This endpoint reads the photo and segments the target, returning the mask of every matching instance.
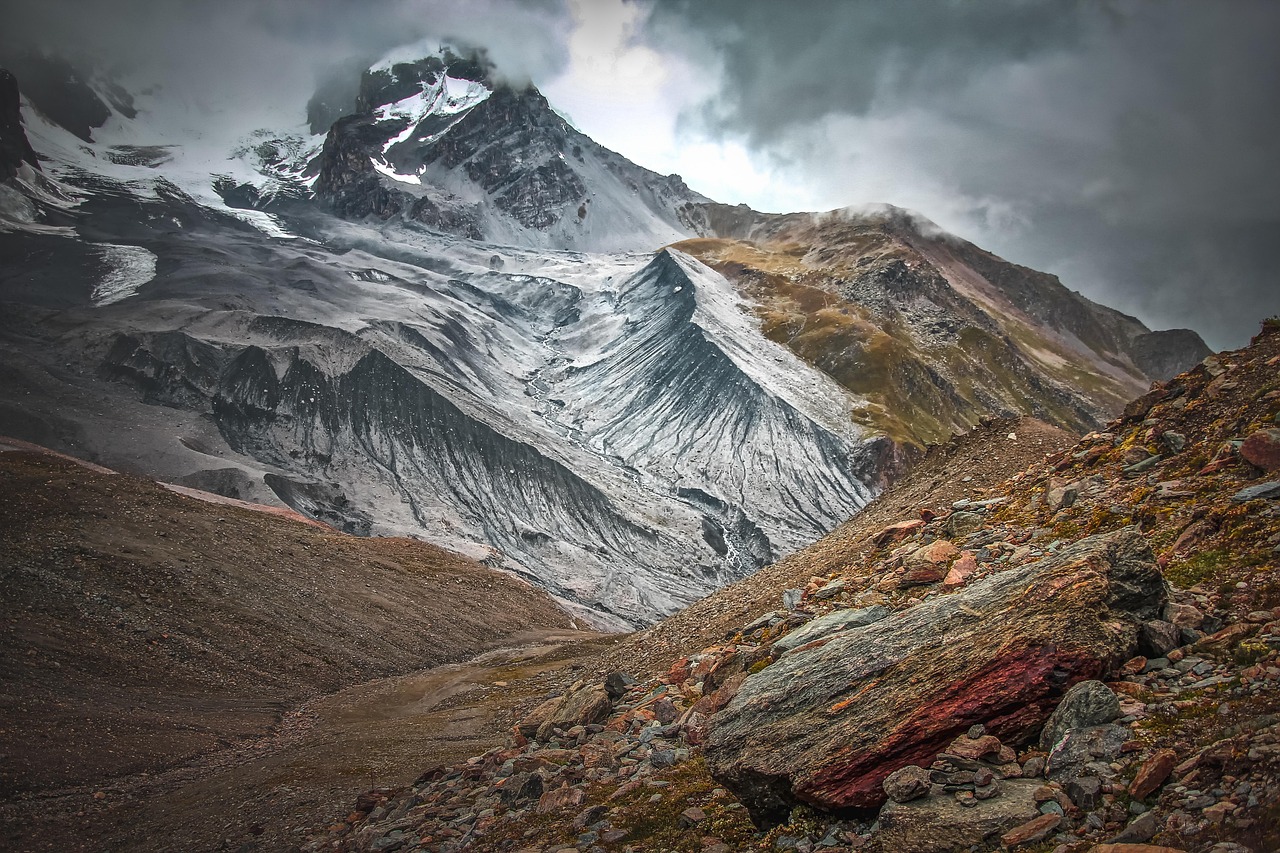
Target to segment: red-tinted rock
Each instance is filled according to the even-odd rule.
[[[943,581],[944,589],[954,589],[964,585],[977,569],[977,563],[973,554],[968,551],[963,551],[960,556],[951,566]]]
[[[1254,465],[1267,471],[1273,471],[1280,470],[1280,429],[1268,429],[1255,432],[1247,437],[1239,449],[1240,455],[1247,461]]]
[[[1155,753],[1143,763],[1128,789],[1130,796],[1136,800],[1143,800],[1156,790],[1166,781],[1177,762],[1177,755],[1172,749],[1162,749]]]
[[[566,785],[544,793],[540,798],[536,808],[536,814],[547,814],[551,812],[581,805],[585,800],[585,792],[577,788],[571,788]]]
[[[1041,841],[1057,828],[1063,818],[1059,815],[1051,813],[1040,816],[1006,833],[1001,836],[1001,844],[1010,849],[1026,844],[1036,843]]]
[[[944,579],[946,572],[946,566],[927,564],[909,568],[898,580],[898,587],[906,587],[924,585],[936,583]]]
[[[971,738],[966,735],[955,739],[945,751],[949,754],[972,760],[977,760],[992,756],[998,755],[1002,746],[999,739],[990,735],[984,735],[977,738]]]
[[[756,819],[767,823],[785,816],[798,801],[829,809],[880,806],[886,798],[881,784],[890,773],[911,763],[926,766],[974,723],[984,723],[988,732],[1011,743],[1025,738],[1046,720],[1067,685],[1103,675],[1135,645],[1140,623],[1158,615],[1164,603],[1164,582],[1140,533],[1129,529],[1081,540],[1050,557],[1000,572],[948,595],[926,599],[879,622],[791,652],[747,680],[732,701],[712,718],[704,753],[713,776],[737,794]]]
[[[912,519],[888,525],[873,536],[874,543],[881,547],[886,547],[897,543],[908,537],[912,533],[925,525],[925,521],[920,519]]]
[[[941,538],[916,550],[906,558],[906,565],[909,567],[922,565],[945,566],[960,553],[958,548],[951,542]]]

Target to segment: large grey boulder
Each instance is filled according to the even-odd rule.
[[[1109,723],[1120,716],[1120,703],[1115,693],[1099,680],[1088,680],[1075,685],[1067,692],[1044,726],[1039,739],[1039,748],[1050,752],[1070,729],[1082,728]]]
[[[828,635],[825,642],[797,647],[746,680],[734,698],[711,719],[704,753],[712,776],[738,796],[759,823],[782,819],[797,802],[830,809],[879,807],[886,799],[882,784],[888,774],[911,763],[926,766],[956,738],[978,722],[1004,741],[1021,742],[1041,727],[1071,684],[1104,676],[1133,654],[1140,624],[1156,616],[1165,603],[1165,585],[1140,532],[1130,528],[1084,539],[1047,558],[987,577],[953,594],[935,596],[864,627]]]

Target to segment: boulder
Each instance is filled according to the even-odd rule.
[[[1072,729],[1089,727],[1109,723],[1120,716],[1120,703],[1115,693],[1099,680],[1088,680],[1075,685],[1064,695],[1062,700],[1046,722],[1039,739],[1040,748],[1047,751],[1052,750],[1067,732]]]
[[[773,647],[777,653],[783,653],[832,634],[866,626],[886,618],[891,613],[887,608],[878,605],[865,608],[854,608],[837,610],[815,619],[775,641]]]
[[[1049,779],[1060,782],[1067,782],[1105,769],[1105,765],[1117,758],[1131,737],[1131,730],[1126,726],[1107,724],[1088,727],[1069,729],[1057,743],[1047,761],[1046,775]]]
[[[745,681],[735,697],[710,720],[705,755],[711,774],[739,797],[759,823],[781,820],[797,801],[828,809],[880,806],[886,799],[882,784],[890,773],[909,764],[925,765],[977,722],[1001,740],[1021,741],[1042,725],[1072,683],[1103,676],[1134,653],[1140,623],[1157,616],[1165,602],[1165,587],[1148,546],[1135,528],[1085,538],[1048,557],[989,576],[953,594],[935,596],[864,627],[828,636],[824,643],[798,647]]]
[[[1253,433],[1247,437],[1239,449],[1240,455],[1247,461],[1254,465],[1267,471],[1273,471],[1280,470],[1280,429],[1265,429]]]
[[[600,722],[607,718],[613,706],[613,702],[603,686],[586,686],[572,692],[558,700],[550,700],[537,708],[531,715],[518,725],[523,735],[534,720],[538,720],[535,735],[539,741],[546,741],[554,728],[567,729],[576,725],[584,726]]]
[[[967,850],[1041,815],[1032,793],[1038,786],[1035,782],[1024,780],[1008,780],[1002,783],[1000,796],[978,801],[972,806],[963,806],[952,796],[936,796],[899,803],[890,800],[879,813],[880,829],[876,836],[882,849],[908,851],[915,853],[950,853]]]
[[[1139,637],[1139,649],[1140,653],[1150,658],[1159,658],[1181,645],[1179,628],[1170,622],[1162,620],[1151,620],[1143,624]]]
[[[904,803],[925,796],[929,793],[931,785],[931,775],[929,771],[916,765],[908,765],[890,774],[883,783],[883,788],[887,797],[892,801],[898,803]]]

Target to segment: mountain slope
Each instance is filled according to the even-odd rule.
[[[100,785],[113,776],[169,768],[226,745],[224,738],[256,736],[276,724],[283,709],[319,692],[470,656],[531,630],[568,627],[568,619],[549,597],[529,584],[431,545],[400,539],[360,539],[263,511],[193,499],[142,479],[4,445],[0,449],[0,539],[7,607],[4,642],[4,755],[0,777],[5,800],[74,785]],[[465,594],[467,608],[455,604]]]
[[[734,279],[755,300],[764,331],[868,400],[859,421],[916,444],[935,442],[972,426],[984,415],[1026,413],[1072,430],[1089,429],[1154,380],[1167,379],[1209,354],[1202,341],[1189,330],[1152,333],[1135,320],[1068,291],[1054,277],[1008,263],[906,211],[889,208],[822,214],[762,215],[740,208],[709,206],[701,209],[699,227],[712,237],[676,244]]]
[[[431,850],[502,850],[520,844],[545,849],[590,842],[605,849],[738,850],[817,849],[972,851],[1059,849],[1070,851],[1262,851],[1280,844],[1280,590],[1274,577],[1280,558],[1280,385],[1280,323],[1272,319],[1248,348],[1215,356],[1128,404],[1123,415],[1071,446],[1044,424],[991,422],[926,460],[882,505],[768,571],[728,589],[602,655],[587,678],[536,708],[514,725],[506,746],[432,773],[402,792],[379,792],[374,813],[359,813],[313,837],[313,849],[370,850],[408,838]],[[1026,454],[1022,441],[1034,435],[1052,452]],[[713,627],[731,626],[711,646],[697,647]],[[629,685],[617,667],[651,676]],[[1025,464],[1025,469],[1001,481],[993,474]],[[608,697],[585,713],[592,690]]]
[[[1109,333],[1079,350],[1062,343],[1079,337],[1033,305],[1053,284],[1025,270],[984,303],[977,284],[924,271],[924,254],[943,250],[897,223],[766,216],[715,204],[600,147],[568,125],[534,88],[501,84],[483,57],[445,52],[426,58],[390,56],[364,73],[347,110],[322,137],[311,126],[256,132],[228,151],[188,132],[150,89],[132,99],[96,75],[60,75],[52,97],[88,106],[70,118],[30,100],[8,132],[28,133],[54,188],[66,190],[56,204],[18,188],[29,209],[0,232],[0,249],[17,260],[0,273],[0,349],[11,368],[1,380],[0,427],[121,467],[282,504],[360,534],[424,536],[534,579],[583,617],[618,630],[648,623],[803,546],[859,510],[904,469],[916,446],[973,423],[982,411],[1032,411],[1074,429],[1092,423],[1137,379],[1111,342],[1146,329],[1078,305],[1082,318]],[[977,278],[980,257],[932,266]],[[800,273],[770,271],[801,245]],[[1112,377],[1071,383],[1101,364]],[[879,247],[864,270],[858,241]],[[1159,346],[1147,346],[1149,360],[1169,357]],[[1008,267],[989,257],[991,280]],[[760,268],[739,267],[742,251]]]

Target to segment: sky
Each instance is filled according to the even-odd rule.
[[[399,44],[440,40],[484,46],[511,81],[532,80],[582,131],[647,168],[681,175],[691,187],[719,201],[780,213],[885,203],[906,207],[1012,261],[1057,274],[1067,286],[1160,328],[1194,327],[1214,349],[1242,346],[1266,316],[1280,314],[1280,284],[1273,259],[1280,232],[1280,49],[1280,3],[1263,0],[1043,0],[788,0],[186,0],[1,0],[0,58],[16,44],[40,43],[136,76],[151,73],[173,92],[185,92],[229,128],[299,115],[317,79],[339,67],[359,68]]]

